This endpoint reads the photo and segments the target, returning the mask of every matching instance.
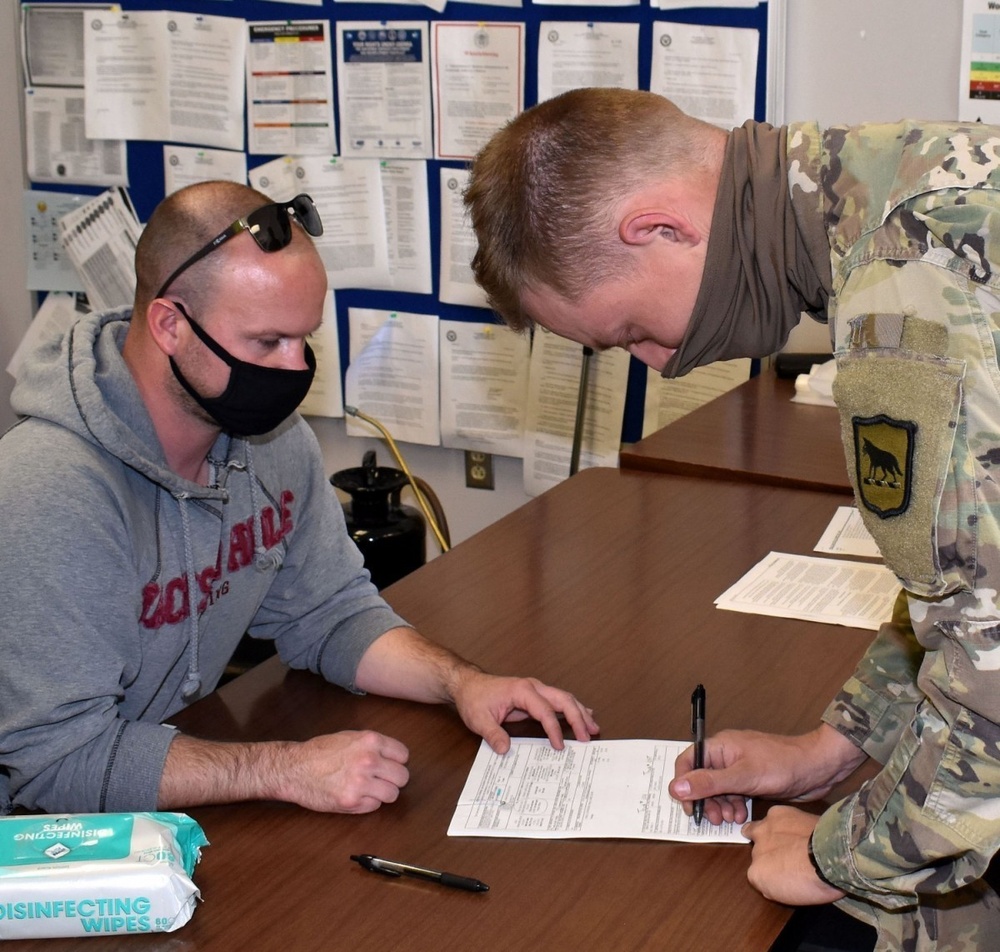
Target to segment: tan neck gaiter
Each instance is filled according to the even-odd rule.
[[[750,120],[730,133],[711,224],[704,274],[689,325],[680,346],[663,370],[663,377],[680,377],[698,366],[725,359],[766,356],[780,350],[804,311],[823,316],[831,289],[830,254],[818,209],[813,227],[800,229],[793,213],[788,187],[785,127],[777,128]]]

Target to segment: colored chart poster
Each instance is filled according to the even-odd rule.
[[[1000,124],[1000,13],[995,2],[987,0],[963,0],[963,17],[961,64],[959,76],[959,98],[958,117],[963,120]]]

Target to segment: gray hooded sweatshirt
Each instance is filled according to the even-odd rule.
[[[323,470],[321,454],[311,430],[297,414],[266,436],[244,440],[222,434],[210,454],[210,486],[185,481],[169,469],[149,417],[121,353],[131,311],[125,309],[81,317],[66,334],[43,345],[22,368],[11,402],[21,420],[0,439],[0,811],[16,806],[53,812],[138,811],[154,809],[164,761],[175,730],[161,721],[214,688],[243,633],[274,641],[283,661],[353,690],[356,667],[369,645],[386,630],[405,623],[380,598],[344,525],[342,510]]]

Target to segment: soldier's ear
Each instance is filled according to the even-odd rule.
[[[658,209],[644,209],[628,212],[620,221],[618,230],[620,239],[627,245],[643,245],[659,240],[663,240],[692,245],[698,244],[703,238],[687,216],[677,211]]]

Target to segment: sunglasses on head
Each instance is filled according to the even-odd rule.
[[[230,239],[245,231],[250,233],[263,252],[275,252],[288,246],[292,239],[292,220],[296,220],[311,237],[320,237],[323,233],[323,226],[318,211],[309,195],[302,193],[288,202],[278,202],[265,205],[237,220],[181,264],[164,282],[156,296],[160,298],[179,275]]]

